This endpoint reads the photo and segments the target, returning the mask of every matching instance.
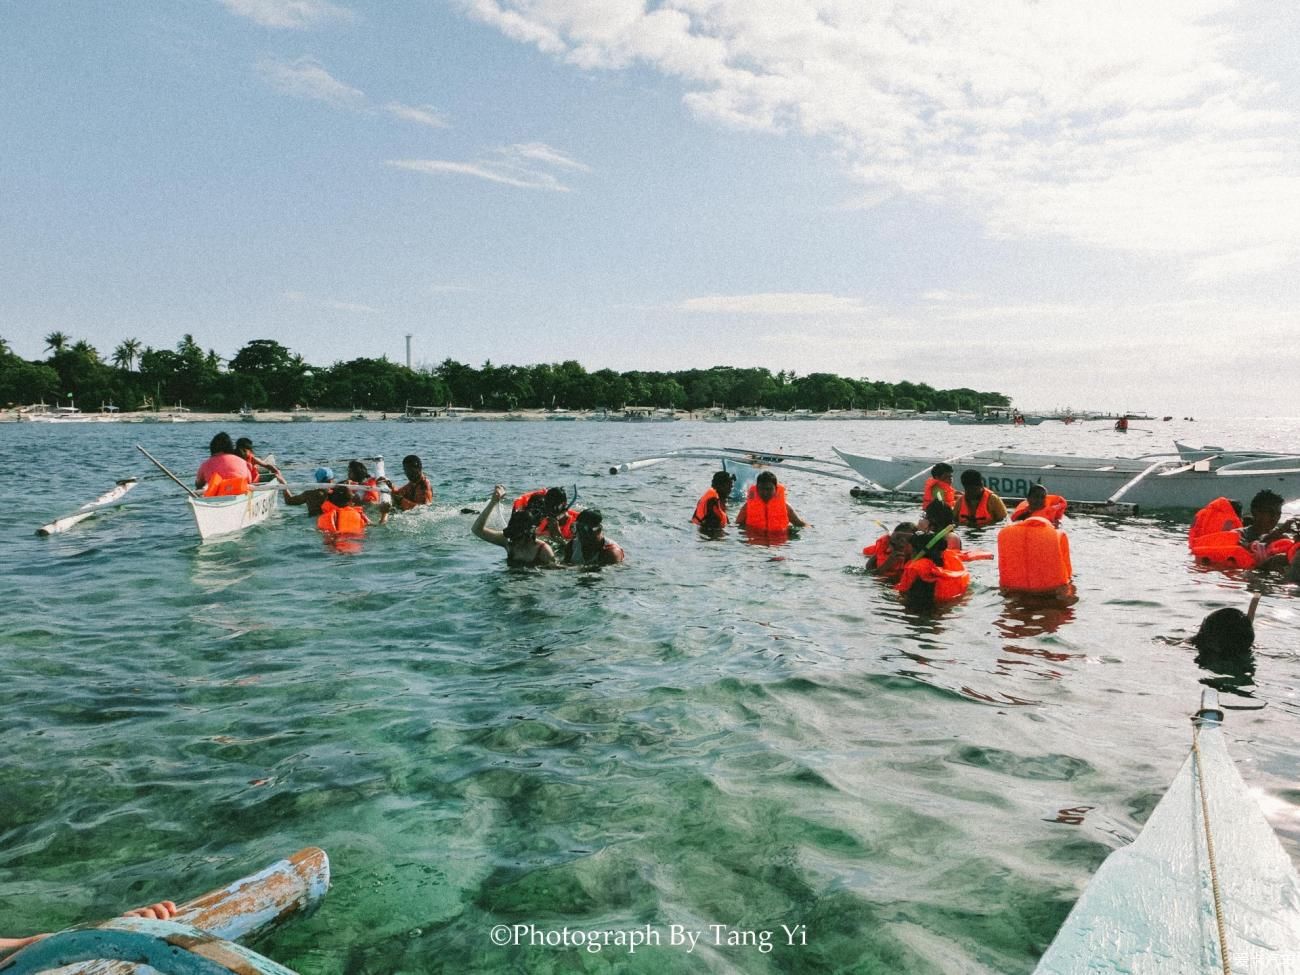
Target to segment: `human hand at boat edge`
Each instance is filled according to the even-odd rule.
[[[168,901],[161,901],[156,903],[124,912],[120,917],[136,917],[157,920],[170,920],[177,914],[177,908],[174,902]],[[24,947],[49,936],[48,932],[24,938],[0,938],[0,956]]]

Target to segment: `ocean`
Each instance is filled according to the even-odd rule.
[[[972,591],[957,604],[918,614],[863,568],[861,549],[911,508],[849,497],[847,482],[788,472],[789,501],[813,526],[781,547],[702,538],[687,521],[716,464],[676,461],[610,477],[610,465],[682,446],[740,447],[832,457],[830,448],[949,456],[975,446],[1108,455],[1171,451],[1173,440],[1295,451],[1300,420],[1138,421],[1125,437],[1101,423],[979,428],[927,422],[227,424],[302,483],[317,465],[382,454],[396,480],[404,453],[421,455],[439,502],[371,529],[357,552],[331,550],[300,507],[231,539],[200,544],[178,487],[154,475],[137,442],[189,480],[218,424],[6,424],[0,427],[0,460],[26,486],[6,514],[0,640],[0,936],[56,929],[160,899],[186,900],[310,844],[328,850],[334,883],[318,914],[286,926],[256,947],[298,972],[1029,973],[1100,861],[1135,836],[1184,758],[1202,686],[1220,687],[1229,750],[1293,859],[1300,851],[1300,661],[1295,634],[1299,590],[1277,579],[1196,569],[1187,555],[1186,522],[1158,516],[1068,519],[1077,597],[1070,605],[1026,605],[999,592],[994,562],[972,563]],[[599,571],[506,569],[502,550],[471,537],[469,524],[498,481],[515,493],[555,483],[578,489],[578,507],[599,507],[628,561]],[[1246,605],[1261,592],[1253,670],[1210,672],[1183,642],[1211,609]],[[124,506],[49,539],[33,531],[131,475],[150,475]],[[967,547],[994,549],[995,530],[964,531]]]

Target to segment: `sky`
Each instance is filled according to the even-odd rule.
[[[429,0],[206,0],[106,3],[0,2],[0,334],[20,356],[43,359],[50,331],[89,341],[107,358],[124,338],[171,349],[185,333],[227,359],[253,338],[274,338],[319,366],[365,356],[404,361],[408,333],[415,365],[560,362],[625,371],[750,366],[1006,392],[1021,409],[1086,408],[1200,416],[1300,416],[1300,58],[1300,11],[1288,4],[1218,0],[1039,0]]]

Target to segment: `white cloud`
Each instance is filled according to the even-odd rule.
[[[386,112],[397,118],[432,128],[447,128],[450,124],[445,115],[432,106],[411,106],[396,102],[391,102],[384,106]]]
[[[461,161],[421,159],[391,160],[387,164],[397,168],[434,175],[464,175],[519,188],[566,192],[570,190],[550,169],[559,169],[574,172],[590,172],[590,167],[545,144],[534,143],[511,145],[497,149],[491,157],[467,162]]]
[[[347,22],[355,19],[353,12],[343,7],[321,0],[219,0],[231,13],[247,18],[265,27],[287,29],[305,29],[333,22]]]
[[[695,297],[681,302],[678,307],[682,311],[725,314],[786,316],[795,315],[828,315],[861,314],[868,310],[858,299],[822,293],[765,293],[763,294]]]
[[[268,59],[258,64],[258,70],[264,79],[283,94],[320,101],[339,107],[363,110],[368,102],[364,93],[333,78],[319,62],[309,56],[290,62],[285,62]]]
[[[1294,112],[1270,80],[1253,74],[1241,63],[1250,23],[1237,27],[1233,0],[1123,0],[1014,2],[951,0],[902,0],[891,4],[840,0],[665,0],[652,10],[639,0],[461,0],[469,14],[513,37],[588,70],[647,65],[685,85],[685,104],[700,117],[726,126],[828,137],[840,147],[866,207],[900,194],[969,211],[997,238],[1065,240],[1100,248],[1188,260],[1195,280],[1283,268],[1300,260],[1300,166]]]

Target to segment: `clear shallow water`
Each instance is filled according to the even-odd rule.
[[[604,477],[609,464],[692,443],[831,455],[830,446],[952,455],[964,447],[1008,445],[1062,452],[1135,454],[1170,448],[1174,439],[1296,450],[1300,423],[1142,423],[1156,432],[1115,435],[1099,424],[980,429],[929,423],[823,422],[731,424],[290,424],[241,427],[297,474],[356,455],[420,453],[440,495],[439,506],[373,530],[354,556],[329,551],[299,508],[233,540],[200,545],[174,485],[152,480],[134,491],[135,504],[47,540],[32,530],[146,467],[136,442],[189,476],[216,425],[0,426],[0,456],[12,477],[57,472],[40,493],[17,494],[6,518],[0,660],[0,919],[6,934],[51,929],[162,897],[188,898],[310,843],[330,851],[335,883],[320,913],[271,937],[264,950],[302,973],[458,971],[781,972],[1028,972],[1101,858],[1134,836],[1184,757],[1202,679],[1229,687],[1225,702],[1264,708],[1229,714],[1230,750],[1292,855],[1300,853],[1300,680],[1294,587],[1191,568],[1180,522],[1075,518],[1069,525],[1079,599],[1066,609],[1017,605],[998,593],[993,563],[974,563],[971,595],[928,617],[904,611],[893,591],[861,573],[861,546],[912,511],[849,499],[846,483],[789,473],[790,500],[814,528],[778,549],[699,539],[686,522],[712,466],[692,461]],[[505,570],[501,550],[471,538],[462,506],[480,507],[498,479],[515,491],[552,483],[576,484],[629,554],[626,565],[596,572]],[[1178,641],[1219,605],[1246,606],[1250,587],[1262,591],[1254,676],[1208,674]],[[493,945],[493,926],[659,931],[663,945],[635,951]],[[715,943],[713,923],[773,935],[772,950]],[[693,951],[669,944],[670,924],[705,933]],[[1083,808],[1082,823],[1061,822],[1060,810]],[[994,547],[992,531],[966,545]]]

